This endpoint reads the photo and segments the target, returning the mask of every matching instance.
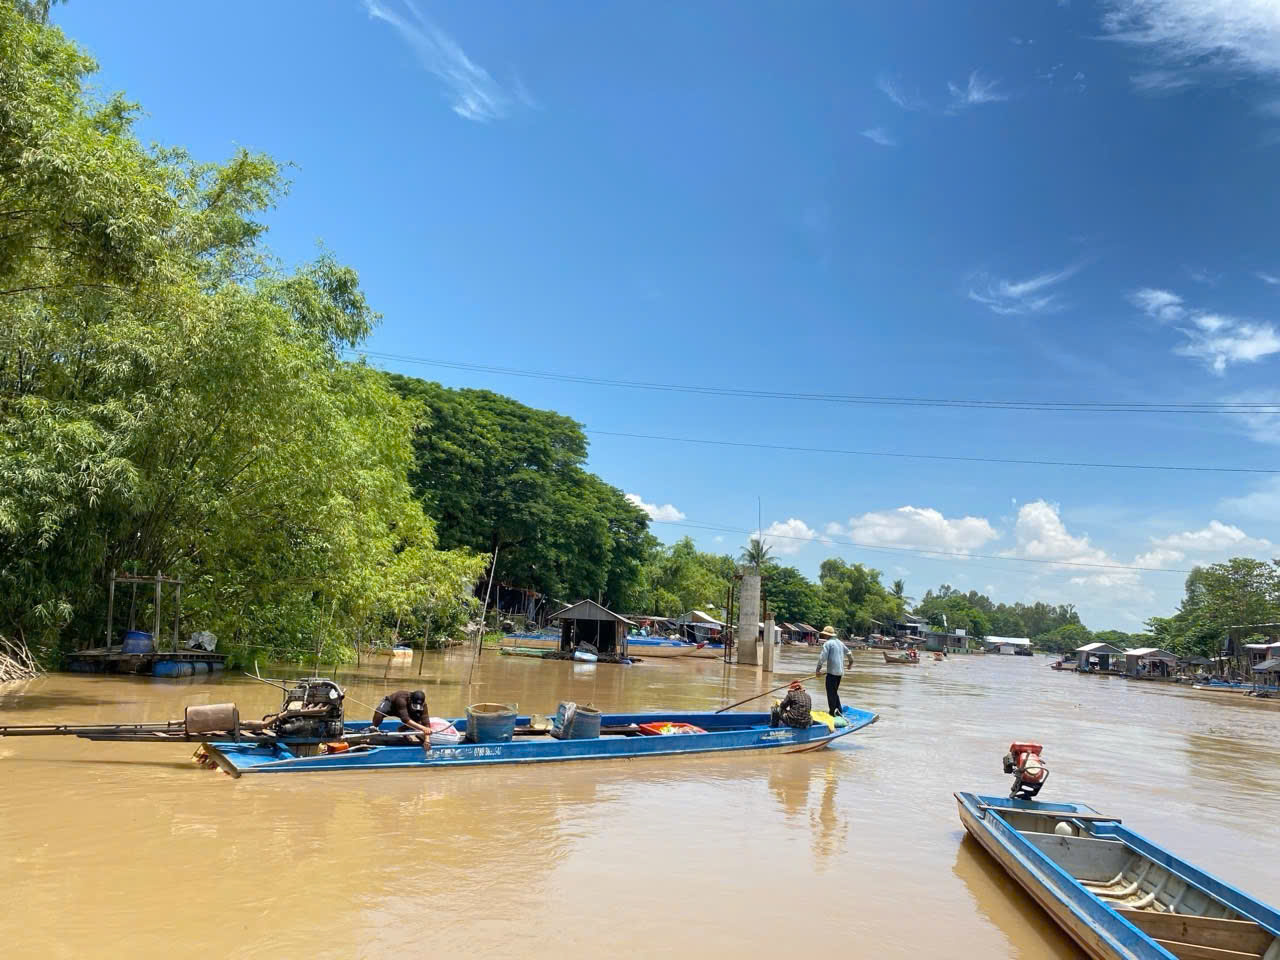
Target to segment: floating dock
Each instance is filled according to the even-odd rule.
[[[77,651],[69,655],[69,669],[74,672],[149,675],[159,677],[176,678],[216,672],[224,669],[226,655],[194,649],[124,653],[119,647],[107,648],[94,648]]]

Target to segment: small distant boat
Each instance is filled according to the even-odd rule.
[[[656,658],[667,658],[687,656],[697,649],[695,644],[677,640],[666,639],[658,637],[641,637],[631,636],[626,639],[628,655],[632,654],[643,659]]]
[[[1077,668],[1077,663],[1060,659],[1048,665],[1052,670],[1059,671],[1075,671]]]
[[[919,662],[918,657],[914,657],[908,653],[894,654],[887,651],[882,651],[885,662],[891,664],[916,664]]]
[[[1151,841],[1123,827],[1119,819],[1101,814],[1086,805],[955,793],[963,826],[1090,956],[1099,960],[1271,960],[1280,959],[1280,912],[1181,859]]]
[[[723,659],[725,654],[725,645],[722,643],[704,643],[700,645],[695,645],[695,649],[689,651],[687,655],[692,658],[715,659]]]
[[[816,722],[807,728],[771,727],[769,713],[652,713],[600,715],[600,737],[562,740],[550,737],[545,729],[534,727],[529,716],[515,717],[514,738],[506,741],[435,746],[427,753],[420,745],[400,746],[361,744],[336,752],[300,757],[284,743],[206,742],[204,749],[212,761],[235,777],[248,773],[437,768],[598,759],[613,759],[770,750],[793,753],[813,751],[876,722],[877,714],[845,706],[846,726],[833,728]],[[466,735],[467,719],[441,720],[441,729]],[[346,723],[347,733],[358,734],[368,727],[368,723]],[[399,725],[398,721],[385,723],[386,732],[395,733]]]

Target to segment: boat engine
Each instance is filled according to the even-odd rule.
[[[320,740],[336,740],[342,737],[344,730],[344,691],[337,683],[323,678],[304,678],[294,682],[292,688],[286,690],[281,711],[275,718],[275,731],[281,739]]]
[[[1010,793],[1010,798],[1021,799],[1031,799],[1037,794],[1047,779],[1049,772],[1047,766],[1041,757],[1042,745],[1028,742],[1013,742],[1003,760],[1004,773],[1014,775],[1014,783]]]

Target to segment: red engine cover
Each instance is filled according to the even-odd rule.
[[[1029,742],[1012,742],[1008,751],[1013,755],[1017,756],[1024,753],[1030,753],[1040,755],[1043,750],[1043,745]]]

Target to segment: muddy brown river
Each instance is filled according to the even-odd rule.
[[[411,957],[687,957],[710,960],[789,956],[1074,958],[1084,956],[961,829],[951,794],[957,790],[1007,791],[1000,759],[1011,739],[1040,740],[1052,772],[1041,798],[1085,801],[1274,905],[1280,898],[1280,706],[1166,685],[1054,673],[1045,658],[959,656],[913,666],[888,666],[877,653],[859,653],[842,689],[845,702],[879,712],[880,723],[816,753],[601,761],[545,766],[231,777],[192,765],[192,745],[101,743],[64,739],[0,739],[4,805],[0,825],[0,940],[5,958],[172,957],[372,958]],[[631,667],[544,662],[484,653],[467,688],[467,653],[427,654],[422,679],[433,714],[457,717],[469,701],[517,702],[523,712],[549,712],[564,698],[612,710],[715,708],[813,670],[816,652],[785,647],[774,677],[712,661],[653,661]],[[0,691],[0,723],[157,721],[180,716],[185,704],[236,701],[245,717],[277,708],[278,692],[240,676],[185,680],[57,675]],[[361,717],[388,690],[418,685],[418,663],[342,672],[351,717]]]

